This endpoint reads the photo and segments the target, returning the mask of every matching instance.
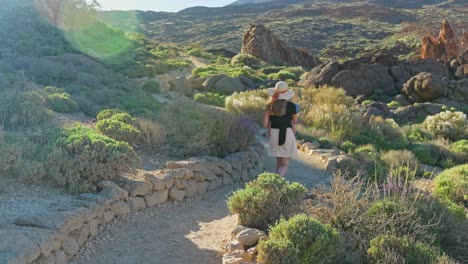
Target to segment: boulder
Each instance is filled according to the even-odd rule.
[[[227,252],[232,252],[236,250],[244,250],[244,246],[243,245],[239,243],[239,241],[235,240],[232,240],[225,245],[225,250],[226,248]]]
[[[170,90],[182,95],[189,96],[193,95],[192,86],[186,77],[180,76],[175,79],[176,80],[169,81],[170,89]]]
[[[255,84],[251,80],[247,78],[242,76],[238,77],[231,77],[224,75],[214,75],[206,80],[203,84],[204,90],[213,90],[224,93],[231,94],[235,92],[239,92],[254,88]]]
[[[172,200],[180,202],[181,200],[182,202],[184,198],[186,194],[185,195],[185,191],[177,189],[175,186],[171,188],[169,192],[169,196]]]
[[[41,250],[37,244],[32,241],[22,233],[14,230],[8,230],[4,229],[0,231],[0,263],[31,263],[40,256]]]
[[[302,86],[310,86],[317,87],[325,85],[330,84],[333,77],[340,71],[338,62],[332,61],[331,62],[319,65],[314,68],[301,79],[298,84]]]
[[[131,197],[128,202],[130,209],[133,211],[141,210],[146,208],[145,199],[140,197]]]
[[[376,90],[380,90],[387,95],[394,95],[398,94],[394,80],[390,74],[389,75],[388,67],[378,64],[370,64],[352,63],[333,77],[330,84],[335,87],[340,87],[344,89],[348,95],[352,96],[365,95],[372,95]]]
[[[157,191],[144,197],[146,204],[148,207],[152,207],[156,205],[161,204],[167,201],[169,196],[169,192],[167,189],[163,189],[165,190]]]
[[[128,192],[130,196],[134,197],[147,195],[152,190],[153,186],[151,182],[149,181],[130,180],[126,180],[126,182],[123,187]]]
[[[261,238],[266,236],[266,234],[262,231],[256,229],[250,228],[246,228],[238,233],[236,237],[240,244],[246,247],[250,247],[255,245],[259,240]]]
[[[235,250],[224,255],[222,259],[222,264],[239,264],[243,263],[248,262],[250,261],[250,257],[248,253],[246,251],[242,250]]]
[[[125,215],[129,213],[130,213],[130,208],[128,204],[122,201],[116,201],[112,206],[112,211],[116,214],[114,215],[121,216]]]
[[[468,54],[467,51],[468,53],[468,32],[463,31],[463,32],[461,36],[461,48],[463,53]]]
[[[438,38],[428,35],[424,36],[421,40],[422,44],[421,51],[421,58],[441,59],[446,62],[450,61],[451,58],[458,58],[462,54],[463,36],[460,39],[454,25],[450,21],[443,19],[441,29]]]
[[[78,241],[76,239],[69,237],[62,241],[62,248],[67,255],[70,256],[74,256],[79,250],[80,249]]]
[[[103,190],[99,192],[99,195],[103,196],[113,201],[122,199],[127,200],[129,195],[127,191],[121,188],[116,184],[110,181],[105,181],[98,183],[98,187],[102,189]]]
[[[319,59],[304,49],[297,49],[291,48],[283,41],[274,35],[272,31],[268,29],[262,24],[251,24],[249,30],[245,31],[243,35],[243,43],[241,53],[245,54],[249,54],[261,60],[272,63],[282,63],[290,65],[307,67],[308,68],[312,68],[320,64]]]
[[[410,99],[415,102],[426,102],[435,100],[441,97],[447,97],[451,92],[448,87],[450,81],[447,79],[440,76],[429,73],[420,73],[412,78],[405,84],[401,92]]]

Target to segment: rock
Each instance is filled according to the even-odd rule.
[[[174,183],[175,183],[176,188],[181,189],[179,190],[183,190],[187,189],[188,185],[187,180],[185,179],[175,179]]]
[[[169,192],[167,189],[163,189],[165,190],[157,191],[144,197],[146,204],[147,207],[153,207],[156,205],[161,204],[167,201],[169,197]]]
[[[392,100],[398,102],[403,106],[407,106],[411,104],[410,100],[405,95],[401,94],[398,95]]]
[[[129,195],[133,197],[140,196],[144,196],[148,194],[149,194],[153,187],[152,183],[149,181],[147,181],[127,180],[123,188],[128,191]]]
[[[309,151],[310,150],[314,150],[320,148],[320,143],[316,141],[312,142],[307,142],[302,145],[302,151],[306,152],[307,154]]]
[[[107,223],[113,220],[115,216],[114,212],[112,211],[106,211],[103,216],[103,219],[105,223]]]
[[[333,77],[330,83],[336,87],[341,87],[346,91],[348,95],[353,96],[364,95],[371,96],[376,90],[380,90],[387,95],[396,95],[398,92],[395,87],[394,79],[389,73],[388,67],[378,64],[370,64],[352,63],[349,68],[341,71]]]
[[[118,201],[114,203],[111,208],[112,208],[112,210],[115,214],[117,216],[122,216],[127,214],[130,213],[130,208],[127,203],[126,203],[122,201]]]
[[[185,190],[186,196],[190,198],[191,197],[195,196],[198,192],[198,185],[196,181],[192,179],[189,179],[187,183],[187,188]]]
[[[90,236],[93,237],[95,237],[98,233],[98,221],[93,219],[94,220],[90,220],[89,223]]]
[[[237,234],[237,237],[236,237],[240,244],[244,246],[245,247],[249,247],[253,246],[258,242],[260,238],[266,236],[266,234],[262,231],[256,229],[250,228],[246,228],[248,229],[243,230]]]
[[[31,263],[40,256],[41,250],[37,244],[32,241],[23,234],[17,231],[4,229],[0,229],[0,263],[12,264],[21,263]]]
[[[146,208],[146,206],[145,199],[140,197],[131,197],[128,202],[129,206],[132,211],[136,211],[141,210]]]
[[[208,190],[208,182],[197,182],[197,186],[198,186],[197,190],[198,194],[203,194],[207,192]]]
[[[176,187],[172,187],[169,192],[169,196],[172,200],[180,202],[181,200],[182,202],[185,196],[185,191],[177,189]]]
[[[121,188],[116,184],[112,182],[108,181],[103,181],[99,183],[98,182],[98,187],[103,189],[98,194],[114,201],[122,199],[127,200],[129,195],[127,191]]]
[[[237,226],[231,231],[231,235],[232,237],[236,236],[241,232],[249,228],[239,225]]]
[[[62,248],[67,255],[70,256],[74,256],[79,250],[80,249],[78,241],[76,239],[69,237],[62,241]]]
[[[449,61],[453,57],[458,58],[462,53],[462,43],[460,43],[461,40],[458,36],[457,31],[454,25],[447,20],[444,19],[442,22],[442,26],[439,35],[438,39],[432,36],[428,35],[424,36],[421,40],[422,44],[421,53],[421,58],[426,59],[424,58],[441,59],[445,61],[445,62]]]
[[[332,78],[340,71],[338,62],[332,61],[315,67],[300,80],[298,84],[302,86],[309,86],[318,87],[326,85],[331,83]]]
[[[243,251],[245,250],[243,245],[239,243],[240,242],[236,240],[232,240],[225,245],[225,250],[226,248],[227,252],[232,252],[236,250],[240,250]]]
[[[242,171],[242,159],[241,159],[238,157],[231,155],[229,155],[225,157],[224,160],[231,164],[232,169],[239,171]]]
[[[224,78],[229,77],[229,76],[222,74],[218,74],[220,75],[214,75],[208,78],[203,84],[204,89],[207,90],[212,90],[213,88],[215,83],[219,81],[220,79]]]
[[[148,173],[144,174],[145,179],[153,184],[153,190],[160,191],[166,188],[166,183],[162,178],[157,176],[157,175],[151,173]]]
[[[402,94],[406,95],[410,99],[415,102],[423,102],[432,101],[438,98],[447,96],[450,94],[450,90],[448,88],[449,80],[439,77],[441,76],[434,75],[430,73],[420,73],[409,80],[404,86],[402,90]]]
[[[358,95],[355,99],[358,104],[362,104],[364,101],[368,99],[368,96],[364,95]]]
[[[246,90],[247,89],[242,82],[240,78],[234,77],[224,77],[219,80],[213,85],[213,89],[221,93],[230,94],[234,93],[235,92],[241,92]]]
[[[189,84],[192,89],[197,89],[197,90],[202,88],[205,80],[203,78],[199,78],[191,76],[187,80]]]
[[[78,240],[77,240],[80,247],[84,245],[84,244],[88,239],[90,232],[90,228],[89,224],[84,224],[81,229],[79,235]]]
[[[169,82],[170,88],[173,92],[174,91],[179,94],[187,96],[191,96],[193,94],[192,89],[192,87],[188,80],[185,77],[181,76],[180,76],[175,79],[176,80],[170,81]]]
[[[67,258],[65,252],[62,250],[60,250],[58,251],[53,254],[55,259],[55,264],[66,264],[67,262]]]
[[[226,175],[223,176],[222,181],[223,185],[226,186],[233,184],[233,182],[234,182],[230,176],[226,174]]]
[[[231,252],[224,255],[222,259],[222,264],[240,264],[244,262],[248,262],[250,261],[249,257],[250,258],[247,252],[242,250],[237,250],[232,252]]]
[[[287,44],[278,38],[268,29],[264,25],[258,24],[251,24],[250,29],[243,33],[243,43],[241,53],[245,54],[249,54],[264,61],[275,63],[281,62],[289,65],[302,66],[310,68],[317,66],[320,62],[317,57],[314,56],[304,49],[294,49],[287,46]]]

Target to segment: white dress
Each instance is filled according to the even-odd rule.
[[[273,157],[290,157],[292,158],[297,157],[298,153],[296,139],[293,131],[291,128],[287,128],[286,135],[286,139],[284,144],[280,146],[279,145],[279,133],[280,129],[278,129],[272,128],[270,137],[269,142],[270,143],[269,150],[269,155]]]

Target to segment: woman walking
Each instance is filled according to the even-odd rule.
[[[289,163],[292,158],[297,156],[297,146],[295,134],[295,127],[298,118],[296,105],[289,101],[294,95],[294,91],[290,90],[286,82],[278,82],[274,88],[269,88],[268,91],[271,97],[269,102],[267,103],[263,118],[263,126],[268,129],[269,141],[270,142],[269,155],[277,158],[276,173],[284,177],[288,169]]]

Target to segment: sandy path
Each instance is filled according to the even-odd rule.
[[[80,251],[79,255],[70,263],[79,264],[91,263],[96,264],[102,263],[109,264],[164,264],[168,263],[187,264],[221,264],[221,257],[218,253],[226,242],[230,232],[236,224],[236,215],[230,215],[226,205],[226,199],[232,191],[242,186],[229,186],[178,204],[168,204],[164,207],[150,208],[138,213],[134,213],[123,219],[116,220],[101,231],[97,238],[90,242]],[[320,166],[305,155],[300,153],[299,157],[292,161],[287,177],[288,181],[298,181],[310,188],[320,184],[326,184],[330,179],[330,175],[322,170]],[[275,160],[268,157],[265,163],[265,171],[275,172]]]

